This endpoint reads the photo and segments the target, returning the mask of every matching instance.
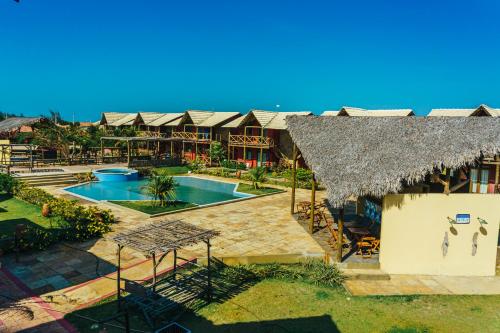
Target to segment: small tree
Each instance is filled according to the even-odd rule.
[[[256,167],[249,170],[248,173],[255,189],[259,189],[259,183],[265,182],[266,178],[266,168],[261,166],[262,167]]]
[[[177,185],[172,177],[167,175],[159,174],[153,174],[150,179],[146,186],[144,187],[147,193],[152,197],[153,201],[159,201],[159,205],[163,207],[170,203],[174,202],[176,198],[175,187]]]
[[[213,162],[217,163],[218,166],[221,166],[221,163],[224,159],[225,161],[226,153],[221,143],[221,142],[216,141],[212,142],[212,143],[210,147],[209,154],[210,157]]]

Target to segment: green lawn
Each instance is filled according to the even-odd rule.
[[[150,215],[155,214],[173,211],[188,208],[195,207],[195,204],[182,202],[178,202],[174,205],[169,205],[164,207],[153,205],[153,201],[110,201],[110,202],[129,208],[143,212]]]
[[[187,166],[174,166],[170,167],[165,167],[155,168],[155,170],[158,170],[168,175],[174,175],[187,174],[189,170]]]
[[[250,184],[240,183],[237,189],[238,192],[246,193],[250,194],[259,195],[274,193],[283,192],[283,190],[270,187],[263,187],[256,189],[255,189],[253,185]]]
[[[59,220],[56,218],[46,218],[41,215],[41,208],[4,194],[0,194],[0,236],[12,236],[15,230],[16,224],[36,225],[44,228],[57,227],[59,226]]]
[[[266,279],[222,304],[212,304],[194,312],[185,312],[177,321],[194,332],[338,332],[346,333],[356,332],[404,332],[408,333],[419,332],[500,332],[500,317],[498,313],[500,306],[500,296],[410,296],[388,297],[351,297],[343,289],[316,286],[305,282],[300,282]],[[81,315],[97,319],[112,315],[117,306],[112,299],[108,299],[91,308],[81,310],[66,316],[81,332],[96,332],[90,329],[91,323],[77,316]],[[132,311],[131,323],[134,329],[148,329],[138,311]],[[108,332],[120,332],[109,327]]]

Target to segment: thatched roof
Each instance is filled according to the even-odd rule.
[[[313,114],[309,111],[282,112],[259,110],[251,110],[247,115],[241,116],[226,124],[222,127],[231,128],[236,128],[241,126],[251,119],[254,118],[262,128],[283,130],[286,129],[286,125],[285,118],[292,115],[309,115]]]
[[[173,124],[175,120],[180,120],[181,117],[182,119],[183,113],[163,113],[160,117],[150,122],[149,126],[175,126],[178,124]]]
[[[137,115],[137,113],[131,113],[111,112],[103,112],[101,116],[101,120],[100,123],[101,125],[120,126],[118,125],[114,125],[117,123],[121,121],[126,117],[128,122],[130,119],[134,120]]]
[[[40,121],[41,121],[42,117],[11,117],[1,121],[0,122],[0,133],[9,132],[11,132],[17,130],[23,126],[29,126]]]
[[[436,168],[440,169],[444,167],[455,168],[474,162],[483,155],[491,156],[500,153],[500,118],[482,117],[459,118],[455,117],[305,117],[293,116],[287,118],[288,131],[308,164],[315,173],[319,181],[326,187],[331,204],[335,206],[342,205],[350,196],[369,195],[379,197],[389,193],[398,193],[402,188],[402,182],[414,183],[421,180]]]
[[[412,109],[366,109],[351,107],[344,106],[338,111],[337,116],[352,116],[375,117],[386,117],[393,116],[398,117],[411,116],[415,115]]]
[[[432,109],[428,116],[454,117],[484,116],[500,117],[500,109],[492,108],[483,104],[476,108],[462,109]]]
[[[180,124],[189,123],[188,121],[191,120],[192,124],[199,127],[214,127],[223,124],[232,120],[236,118],[241,115],[239,112],[217,112],[211,111],[193,110],[189,110],[185,112],[185,113],[180,122]]]

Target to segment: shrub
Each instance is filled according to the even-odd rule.
[[[218,274],[230,280],[241,280],[243,276],[246,281],[254,280],[257,281],[268,279],[296,280],[329,287],[336,287],[341,285],[345,279],[345,277],[336,265],[327,264],[320,260],[308,260],[304,262],[296,264],[280,264],[276,263],[266,264],[241,265],[233,267],[226,267]]]
[[[50,215],[61,219],[64,224],[64,228],[58,231],[57,238],[59,239],[83,241],[95,237],[100,236],[111,230],[111,225],[116,220],[109,210],[103,210],[95,206],[84,206],[77,204],[76,200],[69,200],[60,198],[56,198],[42,189],[30,187],[23,184],[17,187],[14,193],[15,197],[27,202],[41,207],[46,203],[49,205]],[[50,238],[39,231],[30,230],[26,239],[32,238],[38,241],[33,244],[37,244]],[[35,249],[42,247],[37,245],[33,245]]]
[[[228,160],[224,160],[220,162],[221,166],[228,169],[241,170],[246,170],[247,167],[246,166],[244,163],[235,161]]]
[[[4,192],[8,194],[12,194],[17,186],[18,186],[19,182],[11,176],[7,174],[0,173],[0,192]]]

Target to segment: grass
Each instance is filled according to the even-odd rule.
[[[59,226],[59,220],[56,218],[51,218],[43,217],[41,213],[41,208],[10,196],[6,194],[0,194],[0,236],[12,236],[15,231],[15,228],[17,224],[35,225],[46,229]]]
[[[197,205],[190,203],[182,202],[178,202],[174,205],[169,205],[164,207],[158,206],[153,204],[153,201],[110,201],[110,202],[129,208],[143,212],[150,215],[174,211],[187,208],[195,207]]]
[[[162,167],[154,169],[157,170],[167,175],[176,175],[187,174],[189,170],[187,166],[174,166],[170,167]]]
[[[240,183],[237,189],[238,192],[246,193],[250,194],[259,195],[274,193],[283,192],[283,190],[275,188],[269,187],[263,187],[256,189],[255,189],[253,185],[250,184]]]
[[[299,282],[267,279],[260,282],[222,304],[213,303],[195,312],[185,312],[177,321],[194,332],[338,332],[346,333],[355,332],[388,332],[395,333],[410,332],[414,333],[433,332],[500,332],[500,318],[497,313],[500,306],[500,296],[442,296],[382,297],[352,297],[340,288],[323,287],[304,282]],[[90,329],[91,322],[78,316],[85,316],[97,319],[108,317],[114,313],[116,306],[114,299],[107,299],[90,308],[80,310],[65,317],[82,332],[96,332]],[[138,311],[132,311],[132,328],[146,330],[147,327]],[[108,332],[122,332],[118,329],[108,328]]]

